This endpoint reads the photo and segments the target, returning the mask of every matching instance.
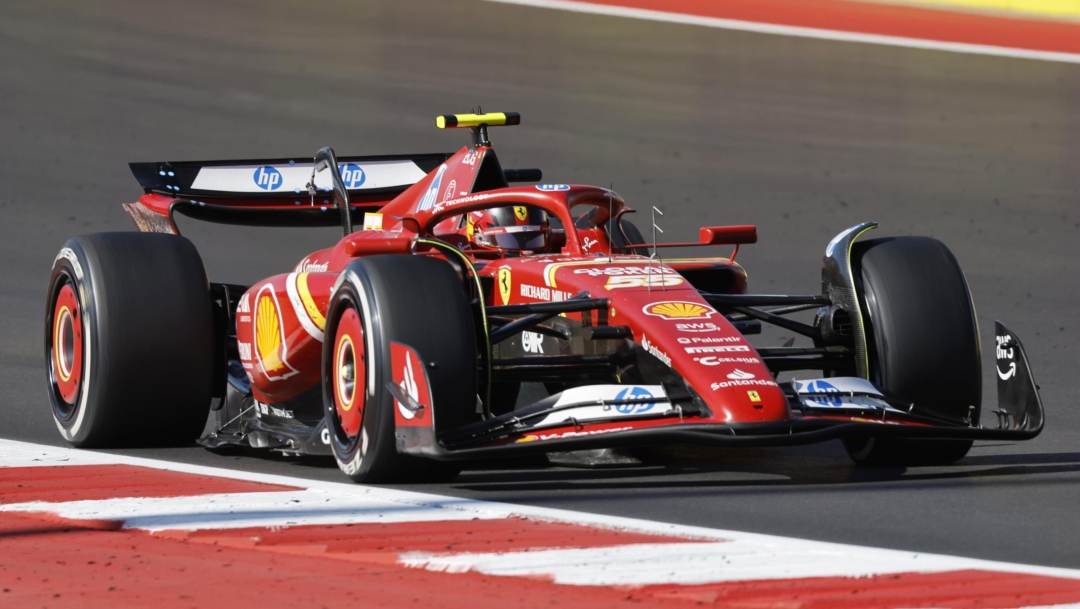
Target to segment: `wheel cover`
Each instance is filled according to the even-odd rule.
[[[71,283],[65,283],[59,291],[54,305],[50,346],[50,363],[53,380],[59,396],[64,403],[60,405],[66,418],[74,411],[78,398],[82,379],[84,353],[82,317],[77,296]]]
[[[341,430],[351,439],[357,437],[361,427],[366,397],[366,365],[363,330],[360,318],[355,308],[349,307],[343,313],[339,319],[334,339],[335,347],[331,373],[335,407]]]

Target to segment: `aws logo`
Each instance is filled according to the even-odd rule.
[[[253,175],[253,180],[258,187],[264,190],[277,190],[282,185],[283,179],[281,174],[278,170],[271,166],[264,166],[256,169]]]

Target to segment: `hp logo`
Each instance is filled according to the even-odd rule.
[[[566,184],[540,184],[535,187],[541,191],[566,191],[570,189],[570,186]]]
[[[282,177],[279,171],[273,167],[269,166],[264,166],[255,170],[253,177],[255,184],[260,188],[264,190],[277,190],[282,184]]]
[[[820,393],[837,394],[836,397],[818,395],[810,397],[812,401],[824,406],[839,407],[843,405],[843,401],[840,398],[838,389],[831,384],[823,380],[815,380],[808,384],[807,390],[812,393]]]
[[[344,184],[347,189],[355,189],[362,185],[366,179],[366,173],[357,165],[350,162],[340,166],[340,173]]]
[[[615,397],[616,400],[632,400],[655,397],[650,392],[642,387],[637,386],[633,386],[622,390]],[[621,413],[628,414],[634,414],[646,412],[652,409],[656,403],[633,403],[631,404],[621,404],[615,405],[616,410]]]

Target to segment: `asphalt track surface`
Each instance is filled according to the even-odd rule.
[[[127,161],[298,156],[332,144],[341,155],[450,151],[463,145],[466,134],[436,131],[431,117],[474,107],[522,112],[523,125],[491,132],[505,167],[543,167],[547,181],[613,185],[634,207],[661,207],[667,237],[691,240],[699,224],[757,223],[762,241],[741,251],[754,292],[816,293],[821,259],[826,242],[841,229],[867,219],[881,222],[880,234],[926,234],[946,241],[965,268],[982,324],[987,404],[993,404],[992,320],[1003,319],[1023,339],[1047,409],[1047,429],[1032,443],[980,443],[963,462],[951,467],[865,470],[852,467],[838,442],[796,449],[719,451],[673,465],[609,470],[485,466],[465,472],[453,484],[412,487],[428,492],[770,534],[1064,567],[1080,567],[1080,386],[1074,381],[1080,357],[1080,66],[791,38],[469,1],[319,2],[59,2],[38,0],[0,3],[0,416],[0,437],[61,445],[47,408],[42,358],[43,302],[51,260],[67,237],[81,233],[133,229],[119,205],[140,195]],[[181,221],[181,230],[199,246],[212,280],[247,284],[292,266],[305,254],[333,242],[336,230],[246,229]],[[343,477],[329,461],[218,456],[193,448],[125,451],[134,455],[335,481]],[[789,337],[772,331],[754,341],[774,344]]]

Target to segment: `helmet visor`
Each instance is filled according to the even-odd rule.
[[[476,235],[476,240],[482,244],[507,250],[537,250],[542,249],[546,246],[548,238],[546,227],[538,225],[520,226],[497,227],[479,231]]]

